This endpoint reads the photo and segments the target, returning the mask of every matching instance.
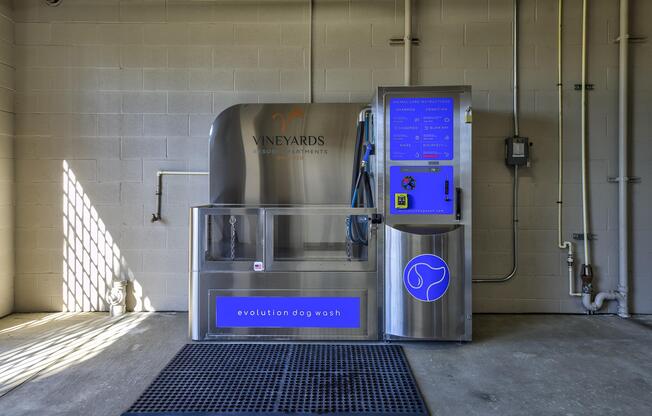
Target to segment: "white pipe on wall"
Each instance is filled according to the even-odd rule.
[[[619,193],[619,277],[617,290],[619,294],[618,315],[624,317],[629,317],[628,302],[628,290],[629,270],[628,243],[629,237],[628,228],[629,224],[628,217],[628,184],[629,180],[628,173],[629,169],[628,164],[628,76],[629,64],[628,57],[629,35],[629,0],[620,0],[619,59],[619,135],[618,139],[619,159],[619,179],[618,183]]]
[[[588,0],[582,0],[582,7],[581,73],[581,183],[582,205],[584,263],[582,266],[582,304],[587,311],[593,312],[600,309],[605,299],[609,300],[613,297],[613,293],[606,294],[602,293],[597,295],[594,302],[592,302],[592,284],[593,276],[591,264],[589,237],[589,218],[587,172],[587,153],[586,144],[587,140],[586,127],[586,98],[587,30],[587,14]]]
[[[412,51],[412,5],[411,0],[404,0],[405,4],[405,14],[404,29],[404,85],[407,86],[411,85],[411,75],[412,67],[411,69]]]
[[[588,287],[583,287],[582,300],[583,306],[589,311],[593,312],[598,311],[606,300],[618,300],[618,315],[622,317],[628,317],[628,228],[628,175],[627,147],[628,97],[628,42],[629,38],[628,25],[629,4],[627,0],[620,0],[619,74],[619,136],[618,140],[619,154],[619,254],[619,279],[618,286],[616,291],[601,292],[596,295],[595,300],[591,301],[591,293],[590,278]],[[585,116],[585,71],[586,49],[586,6],[587,0],[583,0],[583,14],[582,67],[583,117]],[[585,163],[583,163],[583,199],[584,209],[583,214],[586,215],[585,177]],[[585,219],[585,248],[587,245],[587,228]],[[585,119],[583,118],[583,136],[585,135]],[[585,158],[583,141],[583,162]],[[590,265],[589,260],[585,260],[586,265]]]
[[[562,236],[563,226],[563,160],[564,149],[563,136],[563,57],[563,0],[558,0],[558,25],[557,44],[558,80],[557,84],[558,92],[558,191],[558,197],[557,201],[558,215],[558,248],[567,250],[568,287],[570,296],[581,296],[581,293],[575,292],[574,251],[574,247],[572,241],[564,241]]]
[[[583,242],[584,254],[584,265],[590,268],[591,264],[589,237],[589,231],[590,227],[589,222],[588,190],[587,179],[587,153],[586,144],[587,140],[586,123],[586,79],[587,71],[586,67],[587,63],[587,14],[588,0],[582,0],[582,25],[581,58],[581,179],[583,232],[584,236]]]

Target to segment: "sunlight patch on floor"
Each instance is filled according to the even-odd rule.
[[[92,317],[66,327],[50,330],[27,340],[0,353],[0,396],[29,380],[37,376],[50,375],[72,365],[81,363],[94,357],[132,330],[147,318],[147,314],[128,314],[119,318],[111,318],[103,314],[96,317]],[[43,323],[40,319],[3,330],[0,334],[0,343],[12,341],[11,332],[41,325],[56,319],[71,320],[78,318],[80,314],[55,314],[43,317]]]

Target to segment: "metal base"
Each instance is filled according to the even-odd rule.
[[[163,370],[152,384],[123,416],[149,415],[241,415],[257,413],[272,414],[290,414],[427,415],[428,411],[419,391],[401,347],[394,345],[330,345],[308,344],[189,344],[184,347]]]

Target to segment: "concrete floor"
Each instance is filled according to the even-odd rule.
[[[432,415],[652,415],[652,316],[625,320],[610,316],[510,315],[481,315],[474,317],[474,342],[468,344],[444,343],[412,343],[406,345],[406,352]],[[101,314],[19,314],[0,319],[0,413],[4,416],[27,415],[118,415],[134,401],[159,371],[186,341],[186,314],[158,313],[154,314],[132,314],[114,321]]]

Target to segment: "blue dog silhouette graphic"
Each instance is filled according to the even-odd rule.
[[[443,259],[435,255],[429,254],[415,256],[406,266],[404,270],[403,277],[405,287],[412,296],[421,301],[432,302],[441,298],[446,292],[449,286],[450,280],[450,274],[448,266]]]

